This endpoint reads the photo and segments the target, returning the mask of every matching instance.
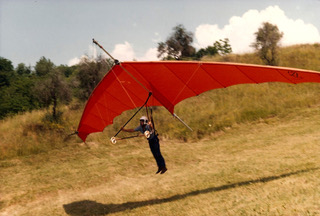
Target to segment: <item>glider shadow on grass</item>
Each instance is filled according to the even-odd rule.
[[[306,169],[274,176],[265,177],[253,180],[251,180],[214,187],[207,188],[205,189],[192,191],[188,193],[175,195],[167,198],[155,199],[148,200],[144,201],[128,202],[120,204],[103,204],[88,200],[79,201],[64,205],[63,204],[64,209],[67,214],[72,216],[93,215],[103,215],[120,212],[128,210],[146,206],[159,204],[166,203],[183,199],[192,196],[196,196],[200,194],[203,194],[220,191],[231,189],[258,183],[264,183],[288,177],[290,176],[313,171],[320,169],[320,168],[312,168],[310,169]]]

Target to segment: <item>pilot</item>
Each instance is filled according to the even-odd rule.
[[[157,173],[164,174],[167,170],[165,163],[165,161],[160,151],[160,146],[159,142],[158,135],[154,129],[152,123],[147,120],[149,119],[145,116],[140,117],[140,125],[134,129],[128,129],[122,128],[122,131],[129,132],[135,132],[139,131],[140,132],[146,136],[149,143],[149,146],[152,153],[157,163],[158,169]]]

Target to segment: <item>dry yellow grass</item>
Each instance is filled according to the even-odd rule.
[[[47,152],[51,150],[63,147],[71,144],[76,140],[74,136],[65,143],[64,138],[69,134],[75,131],[78,122],[81,116],[81,109],[71,110],[70,107],[59,108],[64,111],[63,122],[62,124],[46,122],[42,121],[47,111],[45,110],[36,110],[13,116],[0,121],[0,161],[1,159],[37,154],[43,152]]]
[[[19,158],[1,161],[0,215],[142,215],[320,215],[320,181],[320,155],[320,120],[319,107],[300,110],[283,118],[274,117],[260,122],[239,124],[205,140],[187,143],[166,141],[162,140],[162,152],[166,159],[169,170],[165,175],[154,175],[156,167],[146,142],[141,140],[124,142],[120,142],[116,145],[88,143],[89,148],[85,145],[53,151],[29,157]]]
[[[44,112],[40,111],[14,116],[0,122],[0,215],[175,215],[320,215],[320,165],[320,141],[319,84],[307,84],[291,85],[275,83],[258,85],[240,85],[208,92],[197,97],[184,101],[176,106],[176,112],[195,130],[192,134],[178,122],[172,118],[166,110],[160,108],[154,111],[157,128],[161,135],[162,151],[168,165],[168,172],[164,175],[154,175],[156,167],[146,141],[140,138],[119,142],[115,145],[110,144],[109,139],[125,120],[131,115],[132,111],[126,112],[115,119],[114,124],[106,129],[103,133],[90,135],[85,146],[77,136],[64,140],[65,135],[74,131],[80,119],[83,105],[76,104],[63,108],[64,120],[62,124],[46,125],[41,122]],[[308,69],[319,70],[318,58],[311,59],[309,53],[318,56],[318,44],[282,49],[282,65],[300,67],[291,63],[295,60],[293,53],[298,52],[301,60],[297,63]],[[260,63],[252,54],[229,56],[227,60],[239,62]],[[134,120],[127,127],[136,126]]]

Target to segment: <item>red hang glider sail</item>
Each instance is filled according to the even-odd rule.
[[[150,92],[153,93],[148,102],[148,106],[164,106],[169,112],[173,114],[175,105],[181,101],[187,98],[198,95],[206,91],[219,88],[223,88],[234,85],[247,83],[280,82],[291,83],[296,84],[306,82],[320,82],[320,72],[299,69],[242,64],[230,63],[196,62],[170,61],[161,61],[157,62],[125,62],[114,65],[94,90],[87,103],[78,127],[78,135],[84,142],[88,135],[95,132],[101,132],[108,125],[112,124],[115,117],[127,110],[142,106],[145,102]]]

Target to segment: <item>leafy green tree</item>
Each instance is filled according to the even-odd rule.
[[[217,54],[218,54],[218,49],[217,51],[216,47],[212,46],[208,46],[207,48],[202,48],[198,51],[197,52],[196,51],[195,58],[199,60],[200,59],[204,56],[208,55],[213,56]]]
[[[3,88],[3,92],[0,109],[1,116],[4,117],[9,114],[16,114],[16,113],[28,111],[34,109],[38,107],[38,103],[32,91],[32,89],[34,86],[34,82],[32,78],[31,77],[21,76],[17,76],[10,86],[4,89]]]
[[[204,56],[209,55],[209,56],[213,56],[217,54],[222,55],[226,55],[232,52],[232,49],[230,44],[229,43],[229,39],[227,38],[223,39],[225,40],[220,39],[220,40],[215,42],[213,45],[214,46],[209,46],[205,48],[203,48],[196,52],[195,57],[196,59],[200,59]]]
[[[229,43],[229,39],[227,38],[223,39],[225,40],[220,39],[220,40],[215,42],[214,45],[215,50],[217,50],[219,54],[224,56],[225,55],[232,53],[232,49],[230,44]]]
[[[35,67],[35,71],[36,75],[42,77],[40,76],[44,76],[48,74],[53,70],[55,66],[50,60],[51,59],[46,59],[45,57],[41,57],[39,61],[36,63]]]
[[[52,104],[52,120],[55,121],[60,121],[59,117],[60,117],[57,112],[57,107],[59,102],[63,103],[67,103],[71,101],[72,97],[70,89],[61,71],[56,68],[54,68],[44,77],[38,80],[38,81],[34,89],[34,91],[42,106],[47,107],[51,106]]]
[[[8,115],[31,110],[36,108],[52,106],[52,116],[51,120],[58,121],[59,117],[57,110],[58,103],[65,103],[71,101],[71,92],[66,80],[66,77],[71,76],[75,70],[75,67],[70,68],[66,66],[62,66],[56,67],[50,60],[43,57],[36,63],[35,71],[32,71],[31,66],[27,67],[24,63],[20,63],[15,70],[10,60],[0,57],[0,120]]]
[[[0,119],[1,119],[10,114],[14,114],[20,112],[31,110],[39,106],[37,101],[33,94],[32,89],[34,85],[34,80],[31,74],[30,76],[31,71],[31,67],[26,67],[23,63],[19,64],[15,71],[11,62],[11,61],[1,58],[0,63],[1,72],[0,70],[1,78],[1,82],[2,84],[0,88]]]
[[[24,63],[20,63],[20,65],[19,63],[16,69],[16,73],[19,75],[30,75],[32,71],[31,66],[27,67]]]
[[[278,44],[283,36],[283,33],[279,31],[278,27],[277,26],[267,22],[265,22],[258,30],[255,34],[256,40],[255,38],[255,42],[251,46],[254,47],[258,53],[259,57],[262,59],[265,64],[273,66],[278,65],[279,58],[278,53],[279,46]]]
[[[7,59],[0,57],[0,88],[4,86],[8,86],[10,85],[10,81],[14,76],[14,68],[11,61]]]
[[[191,45],[193,41],[193,33],[186,30],[184,26],[180,24],[181,25],[178,25],[173,28],[173,32],[168,39],[164,42],[162,42],[158,43],[158,56],[159,58],[168,59],[178,59],[190,57],[194,56],[195,52],[195,48]]]
[[[77,85],[78,89],[77,97],[82,100],[87,100],[90,95],[96,86],[100,81],[104,75],[111,67],[112,63],[110,59],[104,59],[100,56],[97,60],[93,61],[88,59],[89,58],[83,58],[78,66],[78,72],[76,76],[78,83]]]
[[[76,66],[72,66],[70,67],[66,65],[62,65],[58,66],[58,68],[62,73],[64,76],[68,78],[72,76],[76,69]]]
[[[0,57],[0,119],[1,119],[7,115],[7,114],[10,110],[10,104],[8,100],[9,99],[8,94],[8,89],[14,79],[14,68],[11,61],[2,57]]]

